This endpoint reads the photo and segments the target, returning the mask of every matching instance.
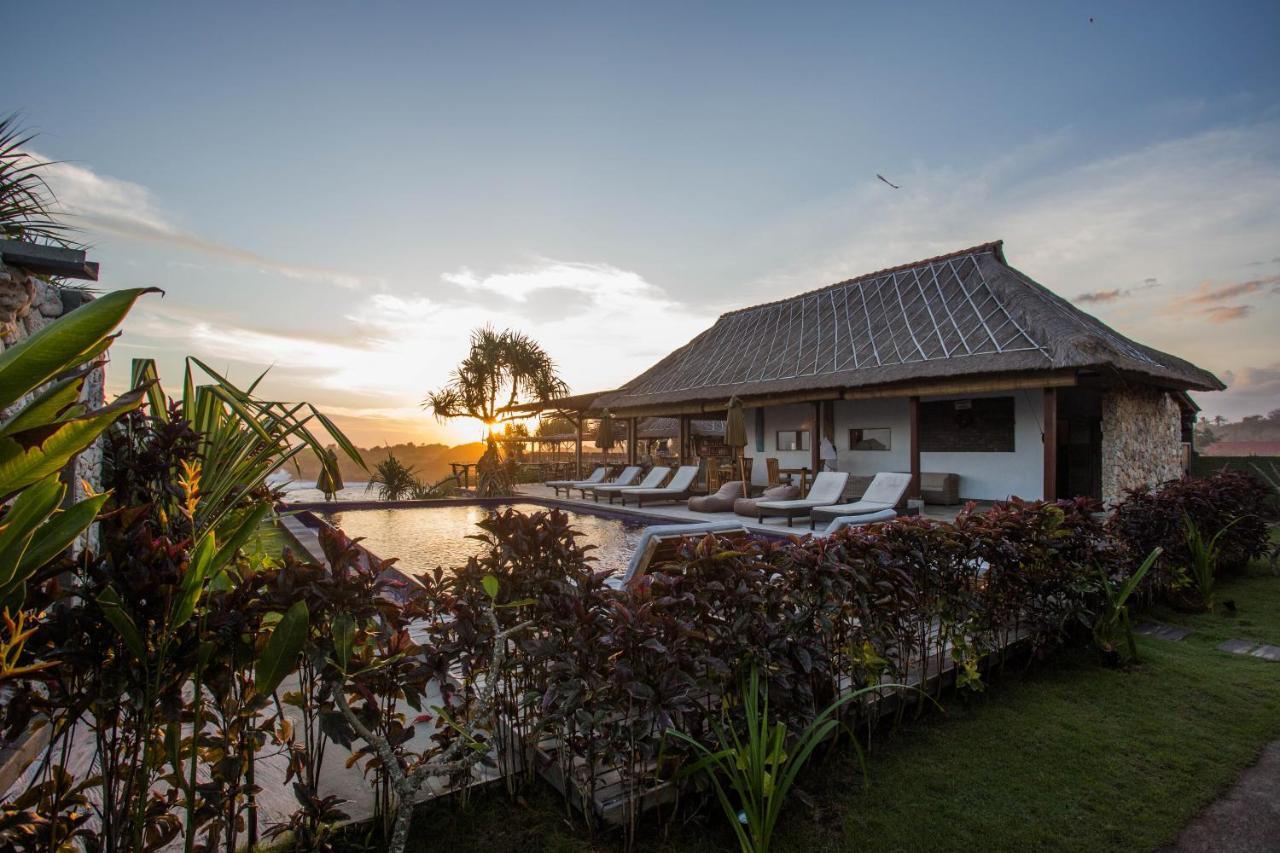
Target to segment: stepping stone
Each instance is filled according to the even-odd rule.
[[[1246,654],[1251,652],[1256,648],[1257,644],[1251,642],[1240,640],[1228,640],[1216,647],[1221,651],[1237,654]]]
[[[1146,636],[1150,636],[1169,641],[1180,641],[1191,633],[1190,629],[1183,628],[1152,622],[1144,622],[1135,627],[1135,633]]]
[[[1280,662],[1280,646],[1270,645],[1261,645],[1251,653],[1251,655],[1271,662]]]

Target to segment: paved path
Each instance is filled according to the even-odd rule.
[[[1275,741],[1264,749],[1257,763],[1243,772],[1228,792],[1204,809],[1180,834],[1172,846],[1165,848],[1166,853],[1269,853],[1280,850],[1280,741]]]

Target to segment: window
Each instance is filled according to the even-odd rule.
[[[1015,452],[1015,402],[1013,397],[986,398],[924,402],[920,404],[919,447],[922,452]]]
[[[887,451],[891,449],[891,428],[850,428],[849,433],[849,446],[851,450],[866,451]]]
[[[790,430],[788,431],[776,431],[776,450],[781,451],[807,451],[811,449],[809,430]]]

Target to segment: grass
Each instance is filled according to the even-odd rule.
[[[1280,578],[1260,563],[1249,573],[1221,582],[1221,600],[1235,600],[1236,615],[1157,613],[1162,620],[1191,627],[1194,633],[1179,643],[1139,637],[1140,663],[1128,671],[1107,670],[1085,651],[1064,655],[1030,672],[1005,675],[969,704],[951,700],[944,709],[876,738],[869,756],[870,788],[862,789],[860,771],[845,749],[807,769],[798,786],[808,796],[791,800],[779,831],[777,850],[1143,850],[1166,844],[1204,806],[1220,795],[1268,742],[1280,737],[1280,665],[1215,650],[1222,638],[1239,637],[1280,644]],[[544,850],[571,853],[622,849],[621,836],[608,832],[589,837],[578,819],[567,820],[560,799],[539,783],[514,803],[496,789],[477,794],[465,809],[449,803],[427,806],[416,818],[410,849],[424,852],[445,845],[458,853]],[[716,851],[737,849],[714,803],[694,815],[641,822],[639,851]]]

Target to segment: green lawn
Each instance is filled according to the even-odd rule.
[[[1128,671],[1108,671],[1085,653],[1062,656],[1030,673],[1008,674],[968,707],[960,702],[878,737],[869,756],[870,788],[863,790],[857,764],[844,752],[810,767],[800,784],[809,802],[793,799],[777,840],[778,850],[1148,850],[1167,842],[1202,807],[1221,793],[1269,740],[1280,738],[1280,665],[1219,652],[1213,647],[1228,636],[1280,642],[1280,578],[1260,565],[1249,574],[1223,583],[1220,598],[1236,601],[1236,616],[1159,613],[1160,619],[1193,627],[1194,634],[1177,644],[1139,637],[1140,665]],[[620,837],[606,832],[591,839],[577,822],[566,822],[560,800],[538,784],[514,804],[499,792],[478,793],[466,809],[444,804],[423,810],[414,826],[415,851],[585,851],[621,849]],[[639,828],[640,850],[705,851],[737,849],[719,811],[709,804],[699,815],[666,820],[646,819]]]

